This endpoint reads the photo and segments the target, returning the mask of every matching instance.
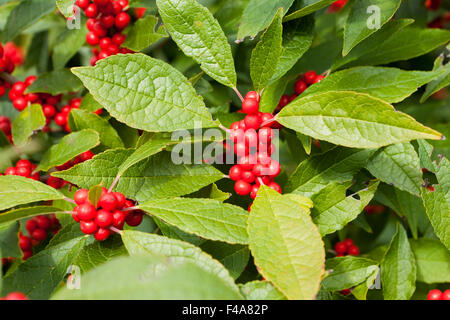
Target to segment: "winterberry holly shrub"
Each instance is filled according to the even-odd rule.
[[[396,300],[411,299],[449,300],[450,266],[450,162],[450,130],[448,29],[450,1],[414,0],[238,0],[25,0],[0,2],[0,255],[2,262],[0,289],[1,300],[53,299],[377,299]]]

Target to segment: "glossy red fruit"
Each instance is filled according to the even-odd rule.
[[[314,83],[317,83],[323,80],[325,77],[321,75],[319,75],[315,78]]]
[[[86,26],[89,31],[93,31],[94,24],[98,21],[97,20],[93,18],[89,18],[88,20],[87,18],[86,25]]]
[[[351,246],[354,246],[354,243],[352,239],[348,238],[346,238],[343,242],[347,247],[347,248]]]
[[[24,177],[30,177],[31,173],[31,168],[29,167],[18,167],[20,168],[16,168],[16,175]]]
[[[347,251],[347,247],[345,243],[343,242],[337,242],[334,247],[334,251],[335,250],[337,254],[345,254]]]
[[[109,229],[103,228],[99,228],[95,234],[94,233],[94,238],[99,241],[103,241],[107,239],[110,235],[111,233]]]
[[[259,102],[260,100],[260,94],[259,96],[258,92],[254,91],[250,91],[245,95],[245,99],[243,100],[252,99],[253,99]]]
[[[13,100],[13,105],[17,110],[22,111],[27,107],[28,103],[28,101],[24,98],[26,97],[19,97]]]
[[[282,190],[280,186],[276,182],[272,182],[268,184],[268,187],[276,191],[281,194],[282,192]]]
[[[99,13],[98,8],[99,7],[95,4],[89,4],[85,10],[85,15],[89,18],[93,18],[97,17],[98,13]]]
[[[441,300],[443,295],[441,291],[437,289],[430,290],[427,296],[427,300]]]
[[[83,153],[79,156],[82,162],[92,159],[95,155],[94,154],[92,151],[87,151]]]
[[[302,80],[300,80],[295,83],[294,88],[295,93],[298,95],[302,94],[308,87],[306,83]]]
[[[15,83],[14,83],[11,89],[15,94],[19,96],[23,94],[26,89],[26,86],[24,82],[19,81]]]
[[[88,8],[86,7],[90,4],[90,0],[77,0],[76,3],[76,5],[82,9]]]
[[[252,172],[253,171],[244,171],[243,173],[242,171],[241,179],[246,182],[251,184],[252,183],[254,182],[256,177],[255,176]]]
[[[279,162],[275,160],[271,160],[271,161],[267,168],[268,170],[268,171],[267,175],[271,177],[275,177],[279,175],[281,171],[281,167]]]
[[[245,99],[242,104],[242,111],[247,114],[253,114],[258,112],[259,110],[259,102],[255,99]]]
[[[87,203],[84,203],[75,208],[76,209],[77,217],[81,220],[87,221],[95,219],[96,215],[96,209],[91,203],[85,202]]]
[[[121,209],[122,208],[124,207],[126,200],[125,196],[122,193],[118,192],[113,192],[113,194],[115,197],[117,201],[117,208]]]
[[[74,201],[79,205],[84,204],[88,199],[89,191],[86,189],[80,189],[76,191],[74,197]]]
[[[126,39],[126,35],[124,35],[120,33],[115,33],[117,34],[114,34],[112,38],[112,42],[118,45],[118,46],[122,45],[122,44],[125,40]]]
[[[441,298],[443,300],[450,300],[450,289],[448,289],[444,291]]]
[[[42,109],[45,116],[45,117],[49,118],[53,118],[56,114],[56,110],[54,106],[52,105],[47,104],[43,106]]]
[[[22,251],[27,251],[31,250],[32,247],[31,240],[29,237],[23,236],[19,236],[19,247],[20,247]]]
[[[131,20],[129,15],[125,12],[120,12],[115,18],[115,26],[120,30],[124,29],[125,28],[129,25],[130,21]]]
[[[94,25],[93,27],[93,31],[92,32],[99,37],[99,41],[101,37],[105,37],[108,31],[102,24],[101,22],[97,21]]]
[[[249,183],[242,180],[240,180],[235,183],[234,188],[235,192],[239,195],[244,196],[248,195],[251,191],[251,186]]]
[[[249,149],[245,142],[239,142],[234,145],[234,150],[235,154],[239,157],[243,157],[249,154]]]
[[[35,220],[36,219],[31,219],[27,221],[25,225],[26,229],[30,234],[37,228],[37,224]]]
[[[255,155],[247,155],[239,159],[238,163],[244,171],[249,171],[253,169],[254,165],[258,164],[257,163],[257,159]]]
[[[94,46],[98,44],[99,44],[99,40],[100,40],[96,33],[92,31],[91,31],[87,33],[86,37],[86,41],[89,45]]]
[[[274,133],[272,129],[267,127],[263,127],[258,131],[259,141],[267,144],[268,142],[269,144],[274,137]]]
[[[107,15],[105,15],[100,18],[101,24],[106,28],[110,28],[114,26],[115,22],[115,17],[111,14]]]
[[[10,167],[5,170],[5,175],[16,175],[16,168],[14,167]]]
[[[93,234],[97,232],[98,228],[97,224],[93,221],[80,221],[80,229],[83,233],[88,234]]]
[[[26,250],[28,251],[23,251],[23,256],[22,258],[24,261],[31,257],[33,254],[32,250]]]
[[[111,212],[106,210],[101,209],[103,210],[97,210],[97,215],[95,219],[96,224],[100,227],[102,228],[106,228],[111,226],[113,221],[113,216]]]
[[[42,241],[46,239],[47,237],[47,232],[42,229],[35,229],[32,233],[32,238],[37,240],[38,241]]]
[[[131,213],[126,217],[126,222],[129,226],[134,227],[140,225],[143,219],[143,213],[135,212]]]
[[[112,213],[113,218],[112,225],[112,226],[120,230],[123,229],[124,224],[125,222],[126,214],[123,212],[119,210],[117,210]]]
[[[255,184],[253,185],[252,185],[250,193],[250,197],[253,199],[255,199],[257,195],[257,193],[259,189],[260,185],[256,184]]]
[[[261,122],[261,118],[256,114],[248,114],[244,119],[245,125],[247,129],[254,129],[256,130],[260,128]]]
[[[109,211],[113,211],[117,209],[118,205],[118,203],[116,197],[111,193],[104,193],[100,198],[98,204],[98,206],[104,209]]]
[[[46,231],[51,227],[51,221],[47,216],[39,215],[40,216],[36,216],[35,219],[36,222],[38,227]]]
[[[315,79],[316,79],[317,75],[318,74],[314,71],[309,71],[304,74],[304,76],[305,82],[309,85],[313,84]]]
[[[5,300],[28,300],[26,296],[23,294],[19,292],[13,292],[9,294],[5,297]]]
[[[348,247],[347,252],[350,255],[356,256],[360,254],[360,252],[358,247],[353,245],[353,246]]]
[[[231,180],[236,181],[240,180],[241,179],[241,175],[243,170],[242,169],[239,165],[235,165],[231,167],[229,171],[229,176]]]

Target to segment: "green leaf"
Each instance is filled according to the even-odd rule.
[[[8,211],[0,214],[0,224],[16,221],[26,218],[32,217],[38,215],[42,215],[61,212],[62,210],[56,207],[50,206],[35,206],[33,207],[21,208]]]
[[[67,18],[72,16],[73,14],[73,9],[74,1],[72,0],[56,0],[56,5],[59,11]]]
[[[268,27],[272,20],[278,9],[282,7],[285,13],[288,11],[294,1],[292,0],[250,0],[247,5],[243,12],[237,36],[237,39],[243,40],[247,36],[254,38],[258,33],[260,31]]]
[[[194,0],[156,0],[158,9],[165,26],[173,39],[184,53],[185,55],[194,59],[207,74],[217,81],[229,87],[236,87],[236,73],[234,67],[234,62],[229,43],[218,22],[213,16],[209,10]]]
[[[433,71],[438,72],[442,72],[442,74],[436,79],[428,84],[424,93],[420,100],[421,103],[425,102],[430,96],[442,89],[450,85],[450,63],[443,65],[444,58],[441,54],[435,61]]]
[[[75,260],[73,264],[79,267],[83,273],[84,273],[101,265],[107,262],[116,257],[120,256],[124,256],[129,255],[122,241],[121,237],[117,235],[113,235],[106,240],[101,242],[99,241],[93,241],[93,243],[85,246],[81,251]]]
[[[410,116],[397,111],[388,103],[365,94],[348,91],[331,91],[295,99],[276,116],[277,121],[284,126],[319,140],[324,140],[339,145],[357,148],[376,148],[399,142],[404,142],[420,138],[437,140],[442,139],[442,134],[417,122]]]
[[[100,142],[99,135],[96,131],[89,129],[71,133],[63,137],[59,143],[52,146],[44,155],[40,163],[35,171],[48,171],[50,168],[61,165],[72,159],[80,154],[89,150],[97,146]]]
[[[268,281],[251,281],[253,282],[248,282],[244,284],[240,284],[240,289],[246,300],[286,300],[286,297]]]
[[[378,273],[379,269],[376,261],[360,257],[350,256],[343,257],[327,259],[326,264],[326,269],[329,270],[329,274],[323,279],[322,284],[326,290],[337,291],[351,288],[364,282],[374,273]]]
[[[276,68],[275,73],[272,77],[271,82],[279,79],[288,72],[311,46],[313,39],[313,33],[314,21],[312,17],[310,17],[286,23],[283,26],[283,31],[282,52]]]
[[[416,240],[410,240],[410,244],[416,260],[417,266],[417,281],[425,282],[429,284],[438,283],[450,283],[450,251],[437,240],[421,238]]]
[[[191,262],[207,272],[215,275],[220,278],[233,290],[237,292],[239,291],[228,271],[224,266],[194,245],[182,241],[176,240],[161,236],[152,234],[133,231],[123,231],[122,238],[127,250],[131,256],[140,255],[161,255],[169,257],[172,262],[179,263]]]
[[[42,129],[45,125],[46,121],[42,109],[41,105],[36,104],[32,104],[22,111],[12,124],[12,137],[15,145],[19,145],[18,146],[26,144],[29,138],[33,135],[35,131]]]
[[[300,8],[292,13],[291,13],[284,18],[284,22],[285,22],[303,17],[315,12],[316,11],[321,9],[336,1],[337,0],[303,0]]]
[[[271,24],[263,34],[260,40],[252,51],[250,62],[250,73],[253,83],[254,88],[258,92],[265,88],[274,74],[282,52],[282,37],[283,29],[282,22],[283,10],[281,7],[274,17]]]
[[[149,199],[153,199],[185,195],[197,191],[203,187],[223,178],[223,174],[212,166],[203,164],[193,164],[175,165],[171,159],[171,153],[167,152],[162,152],[136,164],[127,170],[120,179],[114,190],[122,193],[128,197],[141,202]],[[79,186],[79,187],[86,188],[103,183],[104,186],[110,186],[116,177],[120,166],[130,157],[134,150],[113,149],[102,153],[91,159],[68,170],[53,173],[52,175],[63,179]]]
[[[393,185],[397,188],[411,193],[415,195],[419,195],[421,186],[423,182],[419,158],[413,146],[409,143],[400,143],[385,147],[375,153],[375,155],[368,161],[367,168],[371,174],[385,183]]]
[[[94,112],[98,110],[103,108],[101,104],[96,101],[93,96],[89,93],[87,93],[83,98],[79,109]]]
[[[148,131],[174,131],[180,129],[191,129],[200,126],[205,128],[218,126],[213,121],[201,97],[197,95],[194,89],[181,73],[169,65],[161,61],[142,54],[120,54],[109,57],[98,62],[95,67],[82,67],[72,68],[72,72],[79,77],[96,100],[115,118],[131,127]]]
[[[239,207],[232,205],[223,203],[217,200],[211,199],[177,198],[170,198],[144,202],[139,204],[139,208],[153,216],[155,216],[170,224],[175,226],[186,232],[195,234],[206,239],[222,241],[229,243],[238,243],[245,244],[249,241],[246,229],[247,217],[246,211]]]
[[[284,93],[286,89],[288,82],[285,76],[270,84],[263,90],[260,101],[260,106],[259,110],[262,112],[266,112],[273,113],[277,106],[279,102],[281,97]]]
[[[378,65],[387,64],[393,62],[406,60],[423,55],[450,41],[450,31],[431,28],[423,29],[415,27],[408,27],[395,32],[386,39],[381,39],[376,45],[369,48],[367,43],[363,47],[369,49],[363,53],[357,51],[354,55],[350,54],[343,59],[339,64],[350,64],[350,66],[363,65]],[[374,41],[371,41],[372,46]],[[377,35],[378,32],[373,35]]]
[[[2,42],[4,43],[8,42],[12,40],[17,36],[24,30],[32,25],[36,22],[41,18],[51,12],[55,9],[55,1],[43,0],[27,0],[25,1],[21,1],[18,5],[14,7],[12,11],[9,15],[5,26],[2,33]]]
[[[136,300],[140,299],[147,300],[189,299],[196,300],[228,300],[241,299],[240,295],[230,288],[228,284],[218,277],[206,271],[193,263],[181,263],[154,256],[133,256],[116,258],[90,271],[82,276],[81,290],[70,290],[65,288],[57,292],[52,298],[56,300],[113,300]]]
[[[365,93],[390,103],[394,103],[402,101],[413,93],[421,86],[431,81],[440,75],[443,71],[405,71],[400,69],[387,67],[374,67],[364,66],[347,69],[333,73],[328,76],[320,82],[308,88],[301,96],[304,96],[321,92],[334,91],[353,91]]]
[[[450,214],[449,216],[450,208],[450,163],[448,159],[443,157],[435,173],[438,181],[438,184],[433,185],[435,191],[431,191],[425,188],[421,189],[422,198],[426,209],[426,212],[436,234],[444,245],[450,250]]]
[[[402,1],[400,0],[359,0],[353,5],[344,27],[344,39],[343,56],[347,55],[356,45],[380,29],[382,25],[383,25],[390,20],[398,9]],[[373,6],[377,6],[377,11],[369,11],[369,7]],[[373,27],[374,21],[374,15],[376,15],[376,21],[379,25]]]
[[[319,290],[319,286],[324,269],[325,252],[321,238],[317,228],[312,221],[308,211],[290,199],[265,186],[261,186],[252,207],[249,217],[248,223],[249,245],[255,262],[264,278],[270,281],[289,299],[313,299]]]
[[[168,37],[164,26],[162,25],[157,26],[158,18],[154,16],[150,15],[136,21],[132,28],[128,31],[126,35],[126,39],[122,46],[130,49],[136,51],[140,51],[148,47],[152,44],[163,38]]]
[[[250,252],[248,246],[244,245],[234,244],[230,244],[222,242],[214,241],[207,241],[200,245],[201,249],[212,256],[215,260],[216,258],[229,272],[233,279],[238,279],[239,277],[245,269],[249,261]]]
[[[63,199],[64,197],[61,193],[53,188],[48,186],[45,184],[32,179],[19,176],[0,176],[0,210],[6,209],[20,205],[40,201]]]
[[[0,223],[0,254],[4,257],[22,257],[22,252],[19,246],[19,224],[16,222],[9,223]],[[0,271],[0,278],[2,277],[1,270]],[[1,284],[0,289],[1,291]],[[1,218],[3,214],[0,217]],[[1,283],[1,278],[0,281]]]
[[[302,162],[290,177],[285,187],[286,192],[290,192],[302,195],[308,197],[313,195],[321,190],[331,183],[336,182],[343,182],[352,180],[354,174],[366,165],[367,161],[373,154],[376,150],[363,150],[343,148],[335,148],[322,155],[316,155]]]
[[[105,188],[101,185],[97,185],[95,186],[94,186],[89,189],[88,196],[89,202],[95,206],[97,209],[98,203],[103,192],[103,188]]]
[[[31,299],[48,299],[63,279],[66,274],[68,269],[82,249],[86,241],[86,236],[82,236],[68,241],[64,242],[41,251],[24,262],[12,273],[4,279],[3,288],[3,294],[13,291],[17,291],[21,292]]]
[[[156,225],[160,228],[161,232],[163,235],[172,239],[181,240],[192,244],[196,246],[199,246],[208,241],[205,239],[203,239],[195,235],[187,233],[174,226],[172,226],[155,217],[153,217],[153,219]]]
[[[82,88],[82,84],[79,79],[72,74],[69,69],[61,69],[50,72],[41,74],[26,90],[26,93],[48,93],[54,95],[70,92],[74,92],[78,91]]]
[[[96,114],[89,112],[85,110],[76,109],[72,109],[69,115],[69,126],[72,131],[78,131],[86,129],[92,129],[96,131],[99,135],[100,139],[100,144],[99,149],[101,150],[124,147],[123,142],[115,129],[111,125],[107,120],[101,117]]]
[[[86,40],[86,35],[88,31],[85,25],[82,20],[81,24],[80,29],[66,29],[59,35],[55,45],[53,48],[52,59],[54,69],[56,70],[64,68],[69,61],[78,51],[84,44]],[[72,4],[73,4],[73,0],[69,0]]]
[[[380,181],[372,181],[366,188],[352,195],[346,196],[347,189],[351,186],[352,182],[340,184],[336,183],[329,185],[314,196],[312,198],[314,205],[311,213],[313,218],[314,223],[318,226],[319,231],[322,236],[332,233],[343,228],[357,217],[369,203],[373,197]],[[359,198],[358,200],[353,196],[357,194]]]
[[[383,295],[385,300],[407,300],[411,297],[415,290],[416,272],[416,263],[415,258],[408,240],[406,231],[401,225],[397,224],[397,230],[381,263],[381,278],[383,286]]]

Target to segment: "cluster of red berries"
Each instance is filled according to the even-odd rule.
[[[348,255],[358,256],[360,253],[358,246],[355,245],[352,239],[348,238],[343,241],[335,243],[334,249],[337,257],[342,257]]]
[[[435,11],[439,9],[442,3],[442,0],[426,0],[425,5],[427,9],[427,10],[431,11]]]
[[[86,42],[93,47],[92,51],[94,55],[91,60],[91,65],[95,65],[97,61],[119,53],[134,53],[130,50],[121,46],[127,37],[121,32],[131,23],[131,18],[128,12],[128,0],[77,0],[76,5],[82,9],[88,18],[86,25],[89,31],[86,37]],[[143,15],[142,9],[137,16],[138,18]],[[100,50],[95,47],[99,46]]]
[[[446,290],[443,292],[437,289],[430,290],[427,296],[427,300],[450,300],[450,289]]]
[[[0,297],[0,300],[28,300],[28,298],[23,294],[19,292],[13,292],[4,297]]]
[[[367,205],[364,209],[366,213],[370,215],[375,214],[379,214],[384,212],[386,208],[382,205]]]
[[[11,144],[12,142],[12,135],[11,131],[12,129],[11,122],[9,118],[5,116],[0,116],[0,129],[8,139],[10,142]]]
[[[314,84],[319,82],[324,79],[324,75],[319,75],[314,71],[308,71],[295,82],[294,87],[294,92],[292,95],[288,95],[284,94],[281,98],[277,107],[274,112],[277,113],[283,108],[297,97],[303,93],[308,87]]]
[[[134,206],[133,202],[126,199],[124,195],[118,192],[109,192],[105,187],[98,201],[97,207],[92,204],[88,199],[89,191],[85,189],[79,189],[74,196],[74,200],[77,205],[74,209],[73,217],[75,221],[79,222],[81,231],[86,234],[93,234],[96,240],[101,241],[106,240],[112,233],[112,228],[122,230],[124,226],[125,222],[130,226],[134,227],[139,225],[142,221],[144,213],[140,210],[125,210]]]
[[[21,233],[19,235],[19,245],[23,253],[23,260],[26,260],[34,254],[32,248],[38,245],[43,241],[47,239],[48,235],[54,235],[58,233],[60,229],[60,224],[58,220],[55,215],[51,215],[47,216],[43,215],[39,215],[32,218],[27,221],[25,226],[30,236],[26,236]]]
[[[11,42],[2,46],[0,43],[0,72],[12,73],[17,65],[22,64],[24,60],[23,58],[23,54],[20,48],[16,46]],[[0,78],[0,97],[5,95],[6,91],[11,87],[10,83]]]
[[[348,0],[338,0],[334,2],[329,6],[327,13],[334,13],[338,12],[347,4]]]
[[[61,171],[69,169],[78,164],[84,162],[93,158],[95,154],[91,151],[86,151],[78,156],[55,168],[57,171]],[[60,189],[70,183],[60,178],[49,176],[47,179],[46,184],[56,189]]]
[[[39,172],[33,173],[37,166],[29,161],[30,160],[20,160],[16,163],[15,167],[10,167],[6,169],[4,175],[15,175],[33,179],[34,180],[39,181],[40,177]],[[3,175],[3,174],[0,173],[0,175]]]
[[[237,157],[237,164],[231,167],[229,173],[229,177],[235,182],[234,189],[236,193],[242,196],[249,195],[254,200],[261,184],[264,184],[281,193],[281,188],[273,179],[280,174],[281,168],[279,162],[270,157],[276,149],[272,141],[274,137],[274,132],[271,127],[274,123],[272,114],[268,113],[263,113],[259,111],[259,93],[252,91],[247,93],[242,104],[242,112],[246,114],[244,119],[231,124],[229,134],[234,146],[234,152]]]

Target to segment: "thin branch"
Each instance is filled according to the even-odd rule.
[[[244,99],[240,92],[239,91],[235,86],[233,89],[240,99],[242,103],[244,100]]]

